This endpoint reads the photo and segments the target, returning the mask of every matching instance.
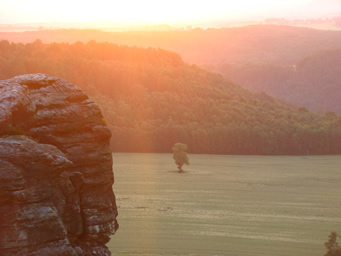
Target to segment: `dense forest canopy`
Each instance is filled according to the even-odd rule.
[[[341,115],[341,48],[326,49],[328,50],[319,51],[296,62],[295,65],[280,65],[260,63],[250,63],[237,65],[233,64],[217,65],[212,65],[206,68],[218,72],[252,90],[263,91],[269,94],[280,98],[297,105],[307,106],[310,110],[322,113],[328,110],[332,110]]]
[[[19,74],[40,72],[60,77],[76,84],[89,94],[100,106],[112,132],[112,149],[116,152],[170,152],[175,142],[187,143],[189,153],[242,154],[341,154],[341,118],[332,112],[321,114],[312,113],[305,107],[297,108],[264,94],[250,91],[224,78],[220,75],[206,71],[196,66],[184,63],[178,54],[159,49],[119,46],[114,44],[93,42],[59,43],[45,44],[38,40],[32,43],[13,43],[3,40],[0,44],[0,78],[5,79]]]

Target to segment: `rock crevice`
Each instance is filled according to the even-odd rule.
[[[78,87],[61,79],[42,74],[32,74],[14,77],[0,82],[0,255],[7,256],[24,255],[28,256],[39,255],[111,255],[108,249],[105,245],[118,228],[115,196],[112,189],[114,178],[112,168],[112,157],[109,142],[111,134],[97,105],[84,94]]]

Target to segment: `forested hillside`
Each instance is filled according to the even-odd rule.
[[[119,32],[105,32],[98,30],[82,30],[70,29],[30,31],[13,33],[0,32],[0,39],[7,39],[11,42],[24,43],[30,43],[39,38],[43,43],[62,42],[74,43],[78,41],[87,42],[95,38],[97,42],[109,42],[117,44],[138,47],[147,47],[160,48],[175,52],[181,55],[185,62],[202,66],[205,69],[223,74],[226,77],[252,90],[263,91],[273,96],[279,97],[292,103],[304,106],[313,111],[325,112],[331,110],[341,115],[340,89],[340,76],[334,75],[339,73],[336,57],[330,62],[325,58],[333,58],[332,53],[325,57],[321,57],[322,52],[331,50],[341,46],[341,31],[328,31],[280,25],[251,25],[242,27],[214,29],[196,29],[177,31],[151,31]],[[303,62],[310,63],[302,65]]]
[[[258,63],[251,63],[238,65],[230,64],[210,66],[209,69],[216,71],[250,89],[258,91],[263,91],[269,94],[283,99],[294,104],[308,107],[311,110],[323,113],[330,109],[341,115],[341,48],[334,48],[315,53],[300,60],[294,65],[281,65]]]
[[[97,30],[52,30],[30,31],[16,33],[4,32],[0,32],[0,39],[5,39],[11,42],[24,43],[30,43],[40,38],[44,43],[61,42],[66,42],[73,43],[77,41],[87,42],[94,39],[98,42],[109,42],[121,45],[160,48],[176,52],[182,56],[185,62],[199,65],[204,64],[261,63],[267,63],[285,65],[292,65],[301,59],[318,51],[334,47],[339,47],[341,44],[341,31],[326,31],[286,26],[274,25],[252,25],[242,27],[213,29],[197,29],[177,31],[150,31],[128,32],[105,32]]]
[[[78,85],[90,95],[100,106],[112,133],[112,149],[116,152],[170,152],[172,145],[176,142],[187,143],[189,153],[246,154],[327,154],[341,153],[341,118],[330,111],[322,115],[312,113],[303,107],[292,107],[263,93],[249,91],[217,74],[211,73],[195,66],[184,63],[178,54],[159,49],[131,47],[91,41],[87,43],[58,43],[44,44],[40,41],[25,44],[0,41],[0,78],[5,79],[19,74],[40,72],[60,77]]]

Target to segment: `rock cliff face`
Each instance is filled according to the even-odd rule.
[[[77,87],[63,80],[42,74],[16,76],[9,80],[0,81],[0,256],[71,255],[111,255],[105,245],[118,227],[116,220],[117,210],[112,186],[114,182],[112,167],[112,157],[109,145],[110,134],[98,106],[92,101]]]

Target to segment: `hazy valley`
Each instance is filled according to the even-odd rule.
[[[0,32],[0,38],[13,42],[30,43],[39,38],[43,43],[62,42],[74,43],[78,41],[86,43],[91,40],[98,42],[110,42],[115,44],[146,48],[151,47],[156,49],[160,48],[178,53],[186,63],[195,64],[209,70],[223,74],[226,78],[238,83],[252,90],[263,91],[273,96],[278,97],[299,106],[304,106],[313,111],[322,113],[329,110],[340,113],[341,109],[339,100],[340,88],[339,70],[340,54],[338,49],[341,43],[341,31],[329,31],[278,25],[253,25],[241,27],[214,29],[198,29],[178,31],[165,31],[105,32],[97,30],[48,30],[13,33]]]
[[[83,256],[87,255],[170,256],[341,256],[340,218],[341,123],[341,2],[337,0],[295,0],[183,1],[179,0],[75,1],[60,0],[56,2],[11,0],[0,3],[0,255],[7,256]]]

